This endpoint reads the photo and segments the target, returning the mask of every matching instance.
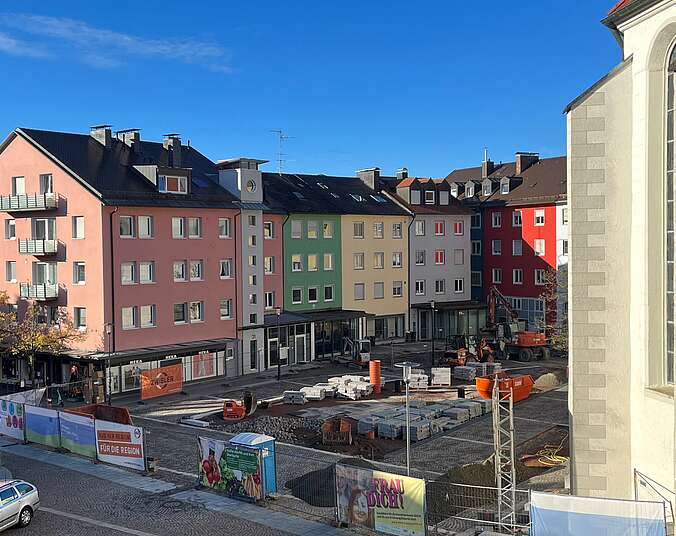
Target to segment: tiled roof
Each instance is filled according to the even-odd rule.
[[[633,1],[631,0],[621,0],[615,4],[610,10],[607,15],[611,15],[616,12],[625,7]]]

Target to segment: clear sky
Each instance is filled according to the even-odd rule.
[[[143,139],[160,139],[165,132],[177,132],[212,159],[245,156],[276,160],[277,142],[271,130],[280,128],[293,137],[285,143],[285,170],[352,175],[357,168],[379,166],[386,175],[405,165],[415,176],[444,176],[453,168],[479,165],[486,145],[494,161],[513,159],[514,151],[539,151],[544,157],[565,154],[565,105],[620,60],[619,46],[601,21],[614,0],[412,1],[235,0],[178,2],[164,0],[68,1],[3,0],[0,6],[0,131],[3,136],[16,126],[87,133],[90,124],[110,123],[114,129],[140,128]],[[266,168],[277,169],[273,161]]]

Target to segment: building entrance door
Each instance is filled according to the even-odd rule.
[[[297,363],[306,362],[307,360],[305,344],[306,339],[306,335],[295,335],[295,343],[296,361]]]

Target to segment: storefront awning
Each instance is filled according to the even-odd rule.
[[[374,317],[375,315],[362,311],[350,310],[335,309],[331,310],[321,310],[301,313],[312,322],[350,320],[354,319]]]
[[[305,315],[286,311],[282,311],[278,318],[276,314],[266,314],[264,318],[264,325],[266,328],[273,327],[277,327],[279,322],[279,326],[284,326],[312,322]]]
[[[447,311],[468,310],[487,309],[487,304],[476,301],[467,300],[467,301],[435,302],[435,311]],[[431,302],[419,303],[411,304],[411,309],[431,310]]]

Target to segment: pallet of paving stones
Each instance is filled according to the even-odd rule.
[[[421,420],[410,423],[409,430],[411,441],[419,441],[427,438],[431,436],[430,427],[430,422],[426,420]]]
[[[443,416],[448,418],[457,423],[467,422],[470,418],[470,411],[468,408],[458,407],[453,407],[446,410],[443,414]]]
[[[490,400],[485,399],[481,398],[475,398],[470,401],[478,403],[482,406],[482,410],[483,414],[490,413],[492,410],[492,401]]]
[[[377,429],[378,437],[386,439],[398,439],[402,437],[405,426],[405,421],[398,419],[391,419],[389,420],[382,420],[377,423]]]
[[[436,368],[431,368],[431,386],[450,386],[452,382],[452,372],[450,367],[440,367]]]
[[[485,375],[493,375],[502,371],[502,364],[498,362],[493,362],[495,363],[486,363],[486,371]]]
[[[371,432],[376,432],[377,424],[382,418],[375,416],[366,416],[359,419],[357,423],[357,433],[365,435]]]
[[[413,373],[410,375],[409,388],[414,389],[427,389],[429,386],[429,375],[422,373]]]
[[[470,413],[470,418],[472,418],[480,416],[484,413],[482,405],[478,402],[471,400],[463,400],[462,402],[458,402],[454,407],[457,408],[461,408],[468,409]]]
[[[430,406],[419,408],[410,408],[410,415],[417,415],[423,419],[431,419],[435,417],[439,414],[437,410],[433,409],[430,409]]]
[[[467,366],[456,366],[453,371],[454,379],[466,382],[470,382],[475,380],[477,371],[475,367]]]
[[[325,389],[315,386],[310,387],[304,387],[299,390],[305,394],[306,401],[319,401],[324,399],[326,395]]]
[[[447,417],[438,417],[430,421],[430,433],[435,434],[441,432],[447,428],[451,423],[451,419]]]
[[[435,417],[440,415],[447,409],[452,406],[452,404],[444,403],[446,401],[441,401],[438,403],[433,403],[425,407],[425,409],[433,413]]]
[[[485,376],[486,374],[487,367],[487,363],[471,362],[470,363],[466,363],[466,366],[469,367],[476,369],[476,376]]]
[[[315,388],[320,388],[324,390],[325,398],[334,398],[336,395],[338,389],[337,384],[325,383],[319,383],[312,386]]]
[[[283,400],[284,404],[289,404],[302,405],[306,403],[306,396],[304,392],[300,391],[284,391],[283,396]]]

